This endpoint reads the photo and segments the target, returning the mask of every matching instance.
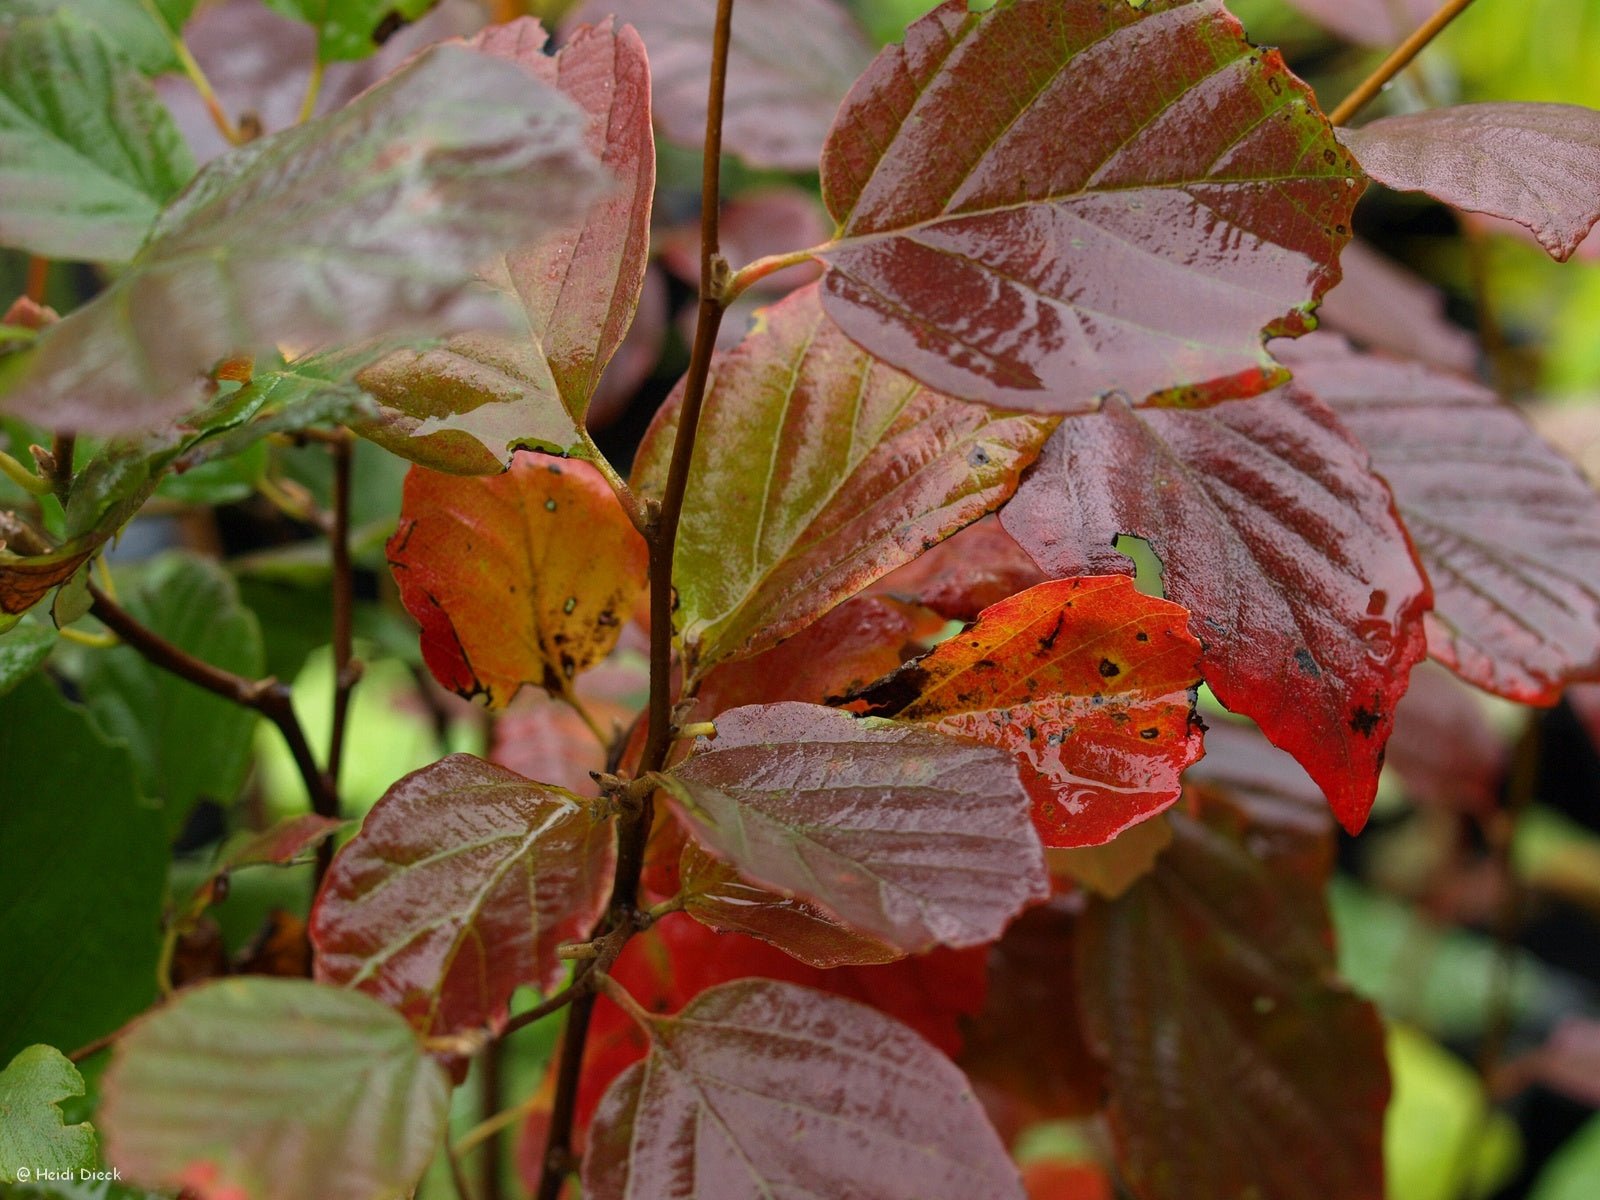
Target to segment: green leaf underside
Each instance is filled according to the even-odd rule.
[[[103,37],[65,12],[51,19],[32,18],[0,32],[0,192],[6,199],[0,214],[0,243],[52,259],[120,262],[133,258],[162,207],[194,173],[194,162],[179,132],[149,83],[121,60]]]
[[[366,995],[300,980],[248,977],[201,984],[142,1019],[120,1039],[102,1084],[100,1123],[109,1161],[138,1185],[163,1188],[194,1187],[205,1194],[222,1195],[230,1188],[250,1200],[401,1200],[414,1186],[442,1137],[449,1096],[449,1082],[400,1016]]]
[[[165,214],[134,262],[102,295],[41,334],[5,403],[47,424],[108,433],[148,428],[197,404],[201,375],[226,355],[352,340],[382,332],[456,327],[485,307],[462,292],[475,264],[541,228],[555,228],[579,214],[603,189],[602,171],[582,143],[582,117],[569,103],[513,66],[449,44],[428,49],[383,83],[331,115],[255,142],[211,162]]]

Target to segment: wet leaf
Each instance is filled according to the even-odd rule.
[[[460,753],[409,775],[394,785],[370,812],[360,832],[336,855],[311,917],[318,980],[367,991],[396,1009],[428,1036],[503,1026],[513,990],[524,983],[548,990],[558,984],[565,966],[555,953],[560,942],[583,940],[607,903],[614,855],[613,828],[578,797]]]
[[[954,951],[943,948],[880,965],[815,968],[767,943],[735,933],[718,933],[682,914],[671,914],[629,941],[611,973],[646,1009],[661,1013],[673,1012],[710,987],[742,978],[763,977],[809,986],[869,1004],[911,1028],[945,1054],[955,1056],[962,1046],[961,1022],[982,1010],[985,991],[987,948]],[[610,1082],[628,1066],[644,1057],[649,1047],[644,1032],[604,993],[597,1000],[579,1096],[579,1125],[583,1127]]]
[[[48,258],[118,262],[133,258],[162,207],[194,173],[194,163],[174,124],[147,81],[121,59],[102,36],[66,12],[49,19],[28,19],[0,32],[0,192],[7,198],[0,216],[0,243]]]
[[[1342,333],[1361,344],[1460,373],[1472,373],[1478,361],[1478,347],[1471,333],[1447,319],[1445,294],[1422,278],[1411,273],[1358,239],[1346,246],[1340,257],[1342,279],[1327,295],[1316,313],[1321,327]]]
[[[1548,252],[1559,261],[1569,259],[1600,218],[1600,113],[1577,105],[1485,102],[1379,119],[1359,129],[1341,131],[1340,137],[1372,178],[1398,191],[1424,192],[1458,209],[1510,219],[1531,229]]]
[[[843,926],[820,907],[801,899],[781,895],[744,880],[733,866],[716,859],[691,842],[684,849],[679,873],[685,912],[717,931],[742,933],[770,943],[804,963],[821,968],[882,963],[902,957],[899,951]]]
[[[861,353],[822,313],[815,287],[807,287],[769,309],[755,332],[714,363],[676,549],[677,619],[692,667],[701,669],[721,659],[747,657],[799,631],[842,600],[1003,502],[1049,432],[1039,418],[1001,414],[939,396]],[[676,426],[677,394],[647,433],[634,469],[636,487],[648,494],[660,494]]]
[[[399,329],[449,327],[484,306],[463,296],[469,273],[485,256],[575,217],[604,189],[602,170],[582,142],[582,117],[573,106],[514,67],[458,46],[434,47],[339,112],[248,145],[210,163],[163,217],[133,263],[99,297],[41,333],[5,402],[10,409],[50,425],[106,433],[149,428],[196,405],[201,374],[226,355],[270,352],[279,343],[318,345]]]
[[[41,1178],[76,1178],[79,1171],[93,1170],[98,1164],[96,1132],[88,1123],[67,1124],[59,1104],[64,1101],[78,1099],[84,1096],[84,1083],[78,1070],[58,1049],[37,1043],[19,1052],[0,1073],[0,1173],[0,1182],[17,1183],[19,1166]]]
[[[917,602],[949,620],[971,621],[985,608],[1044,581],[1046,576],[992,515],[974,523],[874,584],[871,592]]]
[[[814,171],[823,141],[841,99],[871,57],[867,41],[838,0],[742,0],[733,11],[722,148],[754,166],[791,171]],[[689,149],[700,150],[705,134],[707,90],[716,0],[596,0],[581,10],[580,19],[595,21],[607,13],[638,28],[650,53],[656,121],[665,137]]]
[[[959,1063],[974,1081],[998,1088],[1023,1107],[1022,1119],[1029,1121],[1083,1117],[1098,1113],[1104,1100],[1105,1071],[1084,1042],[1074,950],[1075,933],[1083,903],[1070,897],[1057,897],[1019,917],[989,952],[989,988],[983,1013],[963,1025],[964,1045]]]
[[[1166,595],[1191,612],[1191,629],[1203,642],[1202,673],[1222,704],[1254,718],[1275,742],[1295,755],[1325,790],[1334,812],[1351,831],[1361,828],[1373,799],[1382,752],[1409,670],[1425,652],[1421,617],[1431,599],[1384,484],[1370,472],[1368,457],[1325,407],[1299,390],[1292,389],[1199,411],[1133,411],[1123,402],[1108,403],[1101,413],[1064,422],[1001,521],[1048,573],[1058,576],[1134,571],[1112,544],[1120,533],[1144,538],[1161,561]]]
[[[388,559],[405,605],[422,627],[422,655],[436,679],[450,690],[500,709],[526,684],[543,687],[553,695],[567,694],[576,675],[610,653],[646,584],[646,546],[600,473],[589,465],[521,451],[504,475],[463,479],[413,467],[407,475],[399,526],[388,544]]]
[[[191,989],[141,1019],[118,1041],[104,1079],[99,1117],[109,1161],[134,1183],[151,1188],[190,1188],[202,1196],[243,1200],[376,1200],[407,1195],[431,1159],[444,1131],[450,1084],[399,1015],[366,996],[305,981],[252,977],[211,982]]]
[[[950,0],[908,28],[904,45],[884,49],[843,104],[823,154],[821,185],[841,234],[825,251],[824,306],[847,334],[876,356],[951,395],[1008,407],[1057,412],[1092,410],[1104,393],[1198,404],[1261,391],[1286,377],[1262,348],[1263,333],[1303,333],[1309,307],[1338,278],[1336,260],[1361,188],[1358,169],[1278,53],[1253,49],[1219,0],[1152,0],[1138,4],[1074,0],[1003,0],[979,14],[963,0]]]
[[[1518,413],[1478,384],[1415,365],[1353,354],[1337,343],[1319,338],[1292,359],[1299,383],[1337,413],[1341,422],[1370,449],[1373,467],[1386,479],[1435,592],[1435,609],[1426,619],[1429,652],[1475,685],[1524,703],[1553,703],[1566,683],[1600,672],[1600,500],[1578,470],[1545,443]]]
[[[820,706],[787,703],[734,709],[717,717],[715,741],[698,740],[695,753],[664,779],[673,805],[698,842],[755,882],[818,904],[845,924],[907,953],[941,945],[965,947],[993,940],[1020,909],[1047,894],[1042,853],[1027,817],[1025,796],[1007,755],[913,726],[858,718]]]
[[[1001,748],[1012,755],[1032,803],[1033,822],[1046,847],[1097,846],[1173,804],[1180,794],[1180,772],[1202,754],[1202,727],[1194,711],[1201,647],[1185,628],[1189,613],[1177,605],[1141,594],[1123,575],[1048,581],[985,609],[968,629],[858,694],[875,712],[927,724],[946,734]]]
[[[1022,1197],[1016,1170],[961,1073],[915,1033],[869,1008],[807,988],[770,981],[730,983],[704,993],[675,1017],[647,1019],[653,1049],[647,1060],[630,1068],[611,1087],[596,1114],[583,1173],[585,1194],[600,1200],[663,1200],[713,1195],[728,1199],[810,1194],[845,1200],[923,1200]]]
[[[655,168],[649,97],[650,71],[639,35],[630,28],[580,26],[555,55],[545,53],[546,34],[535,20],[524,18],[484,31],[471,44],[487,55],[513,62],[572,101],[584,115],[584,143],[618,182],[610,194],[573,221],[553,229],[537,207],[528,210],[526,236],[487,271],[487,281],[520,309],[526,326],[512,335],[470,332],[426,352],[399,352],[363,372],[361,382],[387,406],[386,420],[368,435],[404,457],[439,469],[479,474],[507,461],[517,445],[563,452],[582,448],[578,430],[605,367],[625,338],[638,306],[648,258]]]
[[[1138,1200],[1196,1200],[1201,1197],[1271,1196],[1276,1200],[1369,1200],[1382,1195],[1382,1130],[1389,1089],[1382,1024],[1374,1008],[1335,982],[1332,939],[1322,893],[1331,863],[1327,839],[1308,833],[1293,815],[1286,823],[1212,797],[1196,816],[1173,812],[1175,840],[1154,871],[1118,901],[1092,903],[1079,931],[1078,979],[1090,1046],[1108,1069],[1111,1129],[1126,1180]]]

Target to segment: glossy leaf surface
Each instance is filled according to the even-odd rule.
[[[1038,418],[1000,414],[937,395],[862,353],[823,314],[814,285],[769,308],[754,333],[714,363],[676,549],[677,620],[692,663],[702,667],[722,658],[749,656],[800,630],[839,602],[1004,501],[1049,432]],[[635,485],[649,495],[661,492],[676,426],[676,400],[657,417],[634,465]]]
[[[1034,823],[1046,847],[1096,846],[1171,805],[1179,797],[1181,771],[1202,754],[1202,728],[1194,709],[1201,648],[1185,627],[1189,614],[1176,604],[1143,595],[1123,575],[1048,581],[985,609],[970,627],[861,693],[877,712],[927,724],[947,734],[1001,748],[1012,755],[1031,800]]]
[[[733,9],[722,147],[754,166],[793,171],[814,171],[823,141],[841,99],[870,58],[868,45],[842,5],[833,0],[745,0]],[[596,0],[582,9],[582,19],[595,20],[607,14],[638,28],[650,53],[656,120],[664,136],[678,144],[698,151],[704,142],[708,73],[717,0]]]
[[[486,280],[518,308],[526,325],[512,335],[470,332],[427,351],[402,351],[363,371],[361,382],[391,409],[375,439],[400,455],[439,469],[478,473],[505,461],[519,444],[564,452],[581,446],[578,429],[602,372],[626,336],[638,305],[647,262],[655,163],[649,100],[650,71],[639,35],[630,28],[580,27],[555,55],[545,53],[546,34],[535,20],[524,18],[485,31],[470,43],[487,55],[513,62],[572,101],[584,115],[584,143],[617,182],[610,194],[587,209],[580,219],[546,234],[547,219],[535,206],[527,219],[527,236],[486,271]]]
[[[1003,0],[983,13],[971,12],[966,0],[950,0],[908,28],[904,44],[883,50],[842,106],[821,160],[824,197],[842,235],[823,252],[826,311],[865,349],[943,392],[1000,406],[1057,412],[1088,411],[1107,392],[1199,403],[1261,391],[1284,376],[1262,347],[1262,332],[1300,333],[1308,306],[1338,279],[1336,262],[1360,188],[1357,168],[1277,52],[1253,50],[1219,0],[1153,0],[1138,4],[1075,0]]]
[[[0,1181],[18,1183],[18,1168],[39,1173],[41,1178],[75,1178],[80,1170],[93,1170],[97,1164],[97,1140],[94,1128],[86,1123],[67,1124],[59,1104],[84,1096],[84,1084],[78,1069],[57,1049],[44,1045],[33,1045],[19,1052],[0,1074]]]
[[[1007,755],[913,726],[860,718],[814,705],[785,703],[737,709],[717,717],[715,741],[699,740],[694,754],[666,778],[673,805],[698,841],[753,881],[817,903],[847,925],[905,952],[993,941],[1018,910],[1047,894],[1042,855],[1028,818],[1025,795]]]
[[[1565,683],[1600,671],[1600,499],[1575,467],[1548,446],[1519,415],[1480,385],[1422,367],[1354,354],[1320,339],[1293,358],[1299,383],[1336,411],[1341,421],[1370,449],[1374,467],[1386,478],[1435,591],[1435,611],[1427,616],[1428,650],[1470,682],[1523,703],[1553,703]]]
[[[253,977],[204,983],[141,1019],[119,1041],[103,1081],[99,1119],[109,1159],[127,1179],[147,1187],[187,1188],[214,1200],[394,1200],[408,1194],[432,1156],[444,1129],[450,1085],[401,1017],[368,996],[304,981]]]
[[[1133,571],[1112,544],[1120,533],[1145,538],[1161,561],[1166,595],[1191,611],[1191,628],[1204,645],[1204,678],[1225,706],[1253,717],[1276,743],[1293,753],[1325,790],[1336,815],[1352,831],[1361,828],[1374,796],[1382,752],[1409,670],[1424,654],[1422,617],[1430,597],[1383,482],[1371,474],[1367,455],[1316,400],[1292,389],[1199,412],[1133,411],[1121,402],[1108,403],[1103,412],[1063,423],[1037,467],[1002,516],[1002,523],[1052,576]]]
[[[1367,174],[1395,190],[1424,192],[1456,208],[1514,220],[1532,230],[1548,252],[1559,261],[1569,259],[1600,218],[1600,112],[1575,105],[1520,103],[1490,103],[1463,105],[1380,119],[1360,128],[1341,132],[1341,139],[1358,157]]]
[[[87,706],[107,733],[124,741],[134,754],[144,795],[160,802],[169,832],[176,837],[194,806],[203,799],[229,806],[243,785],[249,765],[256,713],[149,664],[133,647],[118,646],[94,652],[80,677]],[[264,674],[262,632],[256,615],[242,605],[236,583],[225,569],[199,557],[172,554],[150,564],[124,598],[126,611],[172,644],[206,662],[250,679]]]
[[[1022,1197],[1015,1169],[962,1074],[915,1033],[862,1005],[796,985],[767,981],[731,983],[706,992],[675,1017],[649,1019],[652,1053],[614,1082],[596,1115],[584,1164],[584,1190],[596,1200],[675,1200],[815,1195],[845,1200],[926,1200]]]
[[[462,290],[474,265],[539,228],[557,228],[580,213],[604,189],[602,170],[583,144],[581,113],[517,68],[460,47],[435,47],[337,113],[255,142],[210,163],[163,217],[130,268],[96,299],[42,333],[5,404],[50,426],[110,433],[149,427],[196,405],[200,375],[225,355],[269,352],[279,343],[316,345],[390,330],[456,324],[467,316]]]
[[[1139,1200],[1193,1200],[1197,1197],[1270,1196],[1277,1200],[1369,1200],[1382,1195],[1382,1120],[1389,1093],[1382,1024],[1375,1010],[1333,981],[1334,962],[1322,891],[1331,863],[1331,844],[1306,828],[1300,807],[1255,803],[1249,810],[1212,798],[1199,818],[1174,812],[1175,841],[1154,872],[1117,902],[1092,904],[1080,932],[1078,969],[1089,1042],[1108,1070],[1111,1127],[1127,1182]]]
[[[720,931],[742,933],[774,945],[804,963],[821,968],[890,962],[902,956],[898,951],[841,924],[819,907],[799,898],[787,897],[746,881],[730,864],[718,860],[691,842],[684,849],[679,872],[685,911],[707,926]]]
[[[666,1013],[679,1009],[711,986],[757,976],[805,985],[868,1004],[911,1028],[946,1055],[955,1056],[962,1046],[961,1023],[982,1009],[986,984],[986,948],[955,951],[943,948],[880,965],[816,969],[768,943],[734,933],[718,933],[682,914],[671,914],[629,941],[611,973],[649,1012]],[[647,1036],[631,1018],[602,992],[597,1001],[579,1096],[579,1125],[584,1125],[613,1079],[650,1050]]]
[[[489,707],[502,708],[525,683],[563,695],[579,672],[597,663],[613,648],[646,583],[646,546],[601,475],[588,465],[522,451],[503,475],[462,479],[415,467],[407,474],[399,527],[388,543],[388,558],[405,605],[421,626],[423,658],[439,683],[465,697],[482,696]]]
[[[0,243],[49,258],[121,262],[133,257],[162,207],[192,175],[195,165],[173,122],[147,82],[94,30],[66,15],[29,19],[0,32],[0,192],[6,199],[0,214]]]
[[[0,941],[0,979],[12,981],[0,1010],[0,1060],[35,1042],[75,1048],[108,1033],[153,1002],[169,856],[168,838],[159,810],[141,800],[134,765],[125,748],[104,738],[83,710],[64,701],[50,680],[34,675],[0,699],[0,760],[7,764],[4,801],[0,806],[0,856],[8,866],[0,875],[0,916],[8,933]],[[95,897],[95,918],[62,922],[61,914],[83,912],[87,897]]]
[[[971,621],[985,608],[1046,580],[1037,565],[1004,529],[996,516],[985,517],[875,583],[871,592],[900,598],[925,606],[948,620]]]
[[[513,989],[524,983],[548,990],[558,983],[564,966],[555,953],[561,941],[584,939],[608,900],[614,848],[612,827],[575,796],[462,753],[408,775],[391,788],[368,815],[361,831],[336,855],[311,919],[317,979],[366,991],[397,1009],[426,1035],[502,1026]]]

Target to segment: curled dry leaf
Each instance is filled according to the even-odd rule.
[[[748,657],[796,633],[840,602],[1005,501],[1049,434],[1049,423],[1039,418],[1001,413],[938,395],[864,354],[825,317],[813,285],[770,307],[740,347],[714,360],[676,547],[674,577],[679,602],[676,617],[692,672],[722,659]],[[661,493],[676,427],[680,390],[658,416],[641,447],[634,471],[635,488],[648,495]]]
[[[1374,179],[1396,190],[1423,192],[1457,208],[1513,220],[1533,231],[1541,244],[1559,262],[1571,257],[1600,218],[1600,112],[1575,105],[1540,103],[1487,103],[1463,105],[1380,119],[1358,129],[1341,131],[1341,141],[1357,155],[1364,170]]]
[[[407,776],[393,786],[370,812],[361,830],[335,857],[313,912],[311,926],[318,980],[368,992],[395,1008],[429,1037],[503,1026],[513,989],[525,983],[548,991],[559,983],[564,967],[555,950],[562,941],[584,939],[606,905],[615,851],[613,826],[579,797],[460,753]]]
[[[791,171],[814,171],[822,143],[842,97],[870,58],[870,47],[843,5],[834,0],[743,0],[733,8],[722,135],[723,148],[754,166]],[[652,66],[655,118],[665,138],[695,151],[703,146],[707,112],[707,87],[717,0],[594,0],[582,9],[578,19],[593,21],[608,13],[638,28],[648,48]]]
[[[143,1187],[190,1191],[213,1200],[372,1200],[407,1195],[421,1176],[444,1133],[450,1084],[402,1018],[369,996],[299,980],[254,977],[214,981],[186,991],[139,1020],[118,1041],[103,1081],[98,1123],[106,1140],[107,1160],[129,1180]]]
[[[1434,589],[1434,611],[1426,617],[1428,651],[1470,683],[1522,703],[1552,704],[1566,684],[1600,673],[1600,497],[1573,465],[1548,446],[1517,412],[1479,384],[1420,366],[1354,353],[1337,341],[1318,337],[1290,357],[1300,385],[1330,407],[1371,453],[1373,466],[1386,480]]]
[[[1325,790],[1335,814],[1352,831],[1361,829],[1375,794],[1383,749],[1411,667],[1425,654],[1422,618],[1432,599],[1386,486],[1372,472],[1368,456],[1326,407],[1303,391],[1292,388],[1199,411],[1133,410],[1119,400],[1095,414],[1064,422],[1001,519],[1006,528],[1051,575],[1061,576],[1134,571],[1113,544],[1120,533],[1145,538],[1161,561],[1166,596],[1191,611],[1191,628],[1203,643],[1202,671],[1223,705],[1253,717],[1275,743],[1292,752]]]
[[[636,1014],[650,1036],[651,1054],[614,1081],[595,1116],[583,1169],[584,1194],[599,1200],[678,1200],[714,1196],[724,1200],[810,1194],[837,1200],[1022,1200],[1016,1169],[960,1071],[915,1033],[866,1006],[793,984],[751,979],[708,990],[673,1018]]]
[[[1202,726],[1194,709],[1201,647],[1185,628],[1189,614],[1180,606],[1139,593],[1126,576],[1107,576],[1048,581],[985,609],[969,628],[856,695],[876,712],[930,725],[946,734],[998,747],[1012,755],[1032,803],[1033,823],[1047,847],[1097,846],[1173,804],[1180,797],[1180,772],[1202,754]]]
[[[868,351],[944,393],[1001,406],[1051,412],[1088,411],[1107,393],[1198,403],[1259,392],[1287,377],[1263,349],[1263,333],[1303,333],[1311,306],[1338,277],[1337,261],[1362,184],[1359,170],[1278,52],[1254,49],[1220,0],[1150,0],[1138,4],[1079,0],[1003,0],[980,14],[964,0],[949,0],[907,28],[904,45],[884,49],[844,101],[823,154],[822,188],[841,235],[820,254],[830,268],[822,283],[826,312]]]
[[[421,626],[423,658],[441,685],[499,709],[525,684],[541,686],[554,695],[568,694],[577,673],[599,662],[614,646],[647,582],[647,547],[598,470],[584,463],[520,451],[504,475],[462,479],[413,466],[406,478],[400,522],[386,552],[404,604]]]
[[[211,162],[166,210],[134,260],[100,296],[41,333],[4,401],[8,410],[53,427],[112,434],[154,427],[200,403],[206,372],[224,356],[272,352],[280,343],[305,348],[386,333],[449,328],[484,306],[466,295],[471,271],[486,257],[539,231],[559,228],[580,215],[607,187],[604,171],[583,142],[583,117],[573,104],[515,67],[457,45],[431,48],[337,113],[245,145]]]
[[[905,952],[978,945],[995,939],[1019,910],[1049,894],[1042,851],[1027,815],[1027,799],[1008,754],[915,726],[862,718],[811,704],[783,703],[734,709],[717,717],[715,741],[698,740],[695,753],[663,779],[667,796],[697,841],[753,881],[818,904],[846,925]]]

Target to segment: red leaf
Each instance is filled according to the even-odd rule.
[[[875,583],[870,592],[916,601],[947,619],[970,621],[983,609],[1045,580],[1038,567],[994,517],[988,515]]]
[[[1074,950],[1074,934],[1082,904],[1074,899],[1059,897],[1022,915],[990,951],[987,1001],[979,1018],[964,1025],[964,1047],[959,1062],[975,1081],[997,1087],[1022,1105],[1022,1120],[1032,1121],[1089,1116],[1098,1112],[1104,1099],[1104,1070],[1083,1041]]]
[[[703,994],[674,1018],[639,1015],[653,1044],[649,1060],[628,1069],[610,1088],[596,1114],[583,1169],[584,1193],[598,1200],[683,1200],[713,1196],[723,1200],[809,1194],[839,1200],[959,1200],[1023,1196],[1016,1170],[961,1073],[915,1033],[867,1007],[793,984],[755,980],[726,984]]]
[[[1309,307],[1338,278],[1336,263],[1361,186],[1358,169],[1276,51],[1256,51],[1219,0],[1154,0],[1136,5],[1085,0],[1004,0],[980,14],[965,0],[950,0],[908,28],[904,45],[885,48],[845,100],[823,153],[822,190],[842,234],[825,252],[824,307],[867,350],[944,393],[1007,407],[1059,412],[1092,410],[1103,392],[1119,391],[1136,403],[1156,394],[1194,404],[1258,392],[1286,377],[1263,349],[1262,332],[1302,332]]]
[[[607,903],[614,855],[614,830],[577,797],[466,755],[454,755],[403,778],[371,810],[361,830],[336,856],[313,911],[311,928],[318,980],[361,989],[391,1004],[428,1036],[503,1026],[512,991],[524,983],[548,990],[559,983],[564,968],[555,951],[560,942],[583,939]]]
[[[343,821],[310,813],[282,819],[226,853],[218,866],[218,870],[229,870],[246,865],[287,864],[344,825]]]
[[[841,98],[870,57],[870,49],[851,17],[835,0],[742,0],[734,8],[727,71],[723,148],[754,166],[793,171],[814,171],[822,142]],[[648,48],[654,76],[654,108],[657,122],[665,138],[695,151],[701,149],[705,135],[707,88],[716,0],[594,0],[578,14],[586,21],[607,13],[638,28]]]
[[[1104,1169],[1091,1163],[1047,1161],[1032,1162],[1023,1170],[1023,1181],[1029,1200],[1115,1200],[1115,1192],[1111,1181]]]
[[[1386,766],[1400,776],[1409,795],[1420,803],[1487,816],[1496,806],[1511,753],[1506,739],[1490,722],[1481,705],[1482,694],[1434,663],[1423,663],[1413,674],[1410,688],[1398,708],[1395,727],[1389,743]]]
[[[832,224],[813,191],[788,184],[762,186],[740,192],[723,206],[719,222],[720,250],[731,264],[745,264],[769,255],[787,254],[801,248],[818,245],[831,237]],[[699,288],[700,227],[697,221],[679,226],[664,238],[660,251],[663,264],[688,287]],[[750,291],[774,299],[814,281],[821,273],[820,264],[809,260],[762,277],[751,285]]]
[[[525,777],[550,784],[582,796],[598,796],[599,791],[590,773],[606,769],[606,750],[570,704],[526,689],[494,722],[488,759]],[[633,720],[649,687],[644,664],[616,654],[594,669],[578,677],[574,689],[583,705],[603,731],[626,729]]]
[[[1383,482],[1370,473],[1367,456],[1320,403],[1291,389],[1198,412],[1130,410],[1123,402],[1109,402],[1101,413],[1064,422],[1001,521],[1048,572],[1059,577],[1133,570],[1112,544],[1121,533],[1145,538],[1161,558],[1166,595],[1192,612],[1191,627],[1205,646],[1201,667],[1221,703],[1258,721],[1274,743],[1292,752],[1324,789],[1336,815],[1352,832],[1362,827],[1374,796],[1382,753],[1410,669],[1425,651],[1421,619],[1430,597]]]
[[[684,910],[697,920],[720,932],[737,932],[763,940],[807,964],[818,968],[886,963],[903,957],[899,951],[842,925],[818,906],[797,898],[785,897],[745,881],[732,866],[716,859],[691,842],[683,850],[680,874]]]
[[[1042,852],[1027,816],[1025,796],[1007,754],[914,726],[859,718],[831,709],[794,702],[736,709],[718,716],[715,740],[698,739],[694,755],[662,779],[671,803],[696,840],[752,881],[816,903],[845,924],[907,953],[942,945],[964,948],[996,939],[1017,911],[1049,894]]]
[[[1046,582],[985,609],[971,627],[859,694],[879,712],[929,724],[947,734],[996,746],[1012,754],[1032,802],[1034,823],[1047,847],[1097,846],[1176,802],[1180,793],[1180,773],[1202,753],[1201,726],[1194,710],[1201,646],[1184,628],[1189,614],[1177,605],[1143,595],[1123,575]]]
[[[678,913],[656,923],[650,930],[631,939],[610,973],[640,1002],[656,1013],[674,1011],[709,987],[741,978],[762,976],[808,985],[867,1003],[912,1028],[947,1055],[957,1055],[962,1043],[959,1021],[980,1011],[984,1003],[987,949],[951,950],[943,948],[883,965],[841,967],[825,970],[807,965],[769,944],[737,934],[720,934]],[[595,1007],[579,1096],[578,1125],[582,1128],[613,1078],[646,1053],[646,1039],[633,1021],[602,993]]]
[[[1356,130],[1342,130],[1340,136],[1372,178],[1399,191],[1424,192],[1458,209],[1511,219],[1531,229],[1548,252],[1559,261],[1568,260],[1600,218],[1600,112],[1574,105],[1541,103],[1488,103],[1464,105],[1380,119]]]
[[[646,583],[647,549],[608,485],[592,466],[523,452],[499,477],[459,478],[414,467],[407,473],[399,525],[386,550],[404,604],[422,627],[422,654],[440,684],[466,697],[483,696],[490,707],[503,707],[523,684],[536,684],[557,695],[571,688],[574,677],[610,652]]]
[[[1389,1089],[1382,1024],[1375,1010],[1333,981],[1334,960],[1323,892],[1331,859],[1326,838],[1306,830],[1298,807],[1281,823],[1259,804],[1247,812],[1218,797],[1201,805],[1201,819],[1174,812],[1175,841],[1153,873],[1117,902],[1091,904],[1080,933],[1079,978],[1090,1044],[1107,1067],[1111,1092],[1110,1122],[1125,1180],[1139,1200],[1192,1200],[1253,1195],[1282,1200],[1374,1200],[1382,1195],[1382,1130]]]
[[[679,603],[676,617],[692,673],[722,659],[748,657],[792,635],[877,579],[1000,504],[1014,491],[1021,471],[1037,454],[1051,427],[1041,418],[1004,414],[937,395],[862,353],[823,315],[815,286],[802,289],[772,307],[741,345],[714,362],[676,548],[674,577]],[[661,494],[676,424],[681,388],[652,424],[634,466],[634,487],[648,496]]]
[[[1300,385],[1334,410],[1343,424],[1370,449],[1373,467],[1386,479],[1435,591],[1435,611],[1427,617],[1428,651],[1471,683],[1524,703],[1554,704],[1565,683],[1600,673],[1600,500],[1578,470],[1542,441],[1517,412],[1480,385],[1415,365],[1356,354],[1332,340],[1319,338],[1292,357]]]
[[[578,220],[543,234],[500,256],[486,274],[489,282],[521,310],[527,325],[514,336],[469,332],[428,351],[399,350],[361,373],[361,384],[386,405],[380,422],[361,431],[395,453],[432,468],[466,474],[489,472],[507,461],[513,447],[533,445],[556,452],[584,452],[578,430],[604,369],[622,344],[638,308],[648,260],[655,166],[649,102],[650,72],[643,43],[632,28],[613,29],[610,22],[579,27],[554,55],[545,52],[546,34],[536,20],[526,17],[485,30],[467,44],[488,56],[513,62],[575,103],[586,119],[584,141],[617,185]]]

